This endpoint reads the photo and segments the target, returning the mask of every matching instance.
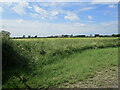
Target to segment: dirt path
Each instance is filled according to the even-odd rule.
[[[62,86],[68,88],[118,88],[118,67],[116,66],[113,67],[102,71],[96,72],[95,76],[90,78],[83,82],[78,82],[74,84],[70,84],[66,83]]]

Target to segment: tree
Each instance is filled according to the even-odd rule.
[[[99,37],[99,34],[95,34],[94,37]]]
[[[34,37],[37,38],[37,35]]]
[[[71,34],[70,37],[73,37],[73,34]]]
[[[30,34],[29,36],[28,34],[28,38],[31,38]]]
[[[23,38],[25,38],[25,35],[23,35]]]
[[[1,31],[2,36],[5,37],[10,37],[10,32],[6,31],[2,30],[4,31]]]
[[[112,34],[113,37],[120,37],[120,34]]]
[[[92,34],[90,34],[90,37],[92,37]]]

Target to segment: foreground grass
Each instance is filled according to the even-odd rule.
[[[16,66],[20,66],[20,68],[13,68],[16,70],[8,70],[9,68],[4,72],[4,76],[8,78],[4,84],[3,87],[10,88],[27,88],[26,83],[29,87],[34,88],[44,88],[55,87],[59,87],[59,85],[67,82],[68,83],[74,83],[77,81],[83,81],[88,78],[94,75],[95,71],[105,69],[103,68],[108,68],[112,66],[117,65],[117,47],[120,46],[118,42],[118,38],[42,38],[39,38],[35,39],[14,39],[10,44],[11,47],[14,52],[13,53],[9,47],[4,47],[6,48],[2,50],[5,52],[5,55],[9,55],[9,57],[4,57],[9,61],[16,61]],[[11,77],[7,77],[10,76],[7,74],[12,73]],[[16,76],[15,72],[17,72],[19,75]],[[21,76],[22,80],[21,82],[20,78]],[[19,60],[21,64],[18,63]]]
[[[34,70],[34,72],[30,75],[25,77],[29,78],[28,79],[27,84],[32,88],[42,88],[55,87],[59,87],[59,84],[69,83],[72,84],[78,81],[82,81],[86,80],[86,79],[94,76],[96,71],[101,71],[101,70],[109,68],[113,66],[117,66],[118,64],[118,48],[107,48],[103,49],[98,49],[82,51],[84,52],[80,53],[81,52],[75,53],[73,54],[68,57],[66,57],[62,59],[58,60],[54,63],[49,64],[44,66],[45,67],[40,68],[40,66],[37,66]],[[14,81],[17,85],[17,82],[19,87],[23,88],[25,87],[22,83],[18,83],[19,80],[16,78],[14,78]]]
[[[71,57],[65,58],[62,60],[54,64],[48,65],[43,68],[43,71],[41,75],[39,75],[37,74],[35,78],[32,78],[32,81],[37,82],[36,84],[32,84],[33,87],[38,84],[39,85],[41,85],[41,87],[48,87],[53,85],[53,86],[58,84],[67,82],[70,83],[74,83],[79,80],[81,81],[86,79],[94,75],[95,71],[101,70],[105,68],[109,68],[109,67],[117,65],[118,56],[117,52],[118,54],[117,48],[110,48],[106,49],[90,50],[88,50],[82,53],[78,53],[70,56]]]

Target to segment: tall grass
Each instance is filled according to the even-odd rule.
[[[76,39],[71,38],[67,38],[53,39],[45,38],[43,39],[18,39],[13,41],[12,44],[14,46],[12,46],[15,51],[15,52],[12,53],[18,52],[21,58],[21,56],[27,58],[27,60],[31,62],[29,65],[32,65],[32,70],[34,71],[28,75],[24,75],[25,78],[27,78],[27,81],[26,81],[29,86],[33,88],[39,87],[40,88],[46,88],[57,85],[63,83],[67,82],[72,83],[79,80],[83,80],[88,77],[91,73],[89,72],[93,72],[96,70],[101,69],[110,65],[117,65],[117,50],[116,48],[112,48],[103,50],[101,50],[98,48],[115,47],[119,47],[118,38],[74,38]],[[22,83],[20,83],[18,78],[16,77],[12,77],[5,83],[4,87],[16,87],[9,85],[13,82],[17,84],[17,87],[27,87]],[[24,60],[26,59],[22,58],[23,59],[19,59],[14,53],[14,56],[12,56],[17,58],[17,60],[25,61]],[[90,51],[85,52],[83,51],[87,50],[90,49]],[[9,53],[11,52],[7,52],[5,53]],[[31,70],[27,71],[30,72]],[[95,50],[91,50],[94,49],[96,49]],[[109,62],[109,63],[106,62],[110,61]],[[97,48],[98,50],[96,51]]]
[[[102,48],[109,47],[115,47],[119,46],[118,39],[119,38],[113,38],[109,39],[108,37],[108,39],[104,38],[100,39],[92,38],[93,39],[89,38],[81,39],[82,38],[79,38],[75,39],[42,39],[26,40],[28,39],[24,40],[16,40],[14,41],[17,46],[23,49],[27,54],[27,51],[32,59],[33,57],[33,62],[37,62],[39,63],[40,61],[41,66],[48,64],[54,63],[56,60],[56,58],[63,58],[70,55],[75,53],[78,52],[82,52],[83,50],[92,49]]]

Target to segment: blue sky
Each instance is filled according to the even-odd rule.
[[[101,3],[81,2],[30,2],[22,1],[20,2],[2,2],[0,5],[0,12],[2,16],[1,21],[2,21],[2,25],[0,27],[2,29],[4,29],[10,32],[11,32],[11,36],[20,36],[24,35],[29,36],[27,35],[36,36],[34,35],[43,36],[57,35],[68,34],[74,34],[72,35],[81,34],[92,34],[94,35],[95,33],[104,34],[109,34],[118,33],[118,4],[116,3]]]

